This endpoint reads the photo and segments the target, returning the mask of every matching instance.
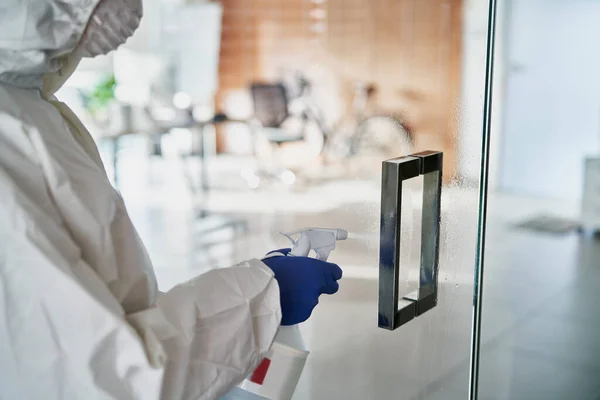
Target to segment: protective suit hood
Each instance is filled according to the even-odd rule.
[[[45,94],[53,94],[66,81],[80,60],[70,55],[78,43],[96,6],[102,0],[28,0],[25,6],[23,0],[3,0],[0,6],[0,53],[0,82],[20,87],[44,89]]]

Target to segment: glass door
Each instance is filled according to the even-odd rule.
[[[480,399],[600,399],[600,360],[600,313],[596,310],[600,300],[600,281],[598,229],[598,204],[597,163],[599,150],[600,58],[597,52],[590,52],[587,43],[600,39],[600,5],[594,2],[576,1],[544,2],[505,0],[498,11],[497,55],[494,67],[496,75],[502,77],[494,112],[498,117],[492,129],[489,206],[482,287],[481,351],[479,361],[478,392]]]
[[[349,155],[343,162],[346,184],[324,186],[320,200],[327,206],[318,211],[286,218],[286,227],[313,226],[340,227],[349,231],[349,239],[339,244],[329,259],[343,267],[344,277],[338,295],[324,298],[309,321],[300,326],[311,353],[293,399],[465,399],[469,397],[472,346],[474,285],[477,256],[482,155],[482,134],[484,101],[490,81],[486,77],[490,2],[329,0],[315,3],[321,17],[315,43],[327,48],[327,63],[335,66],[334,77],[353,77],[380,82],[378,102],[385,109],[399,112],[410,133],[410,145],[397,147],[384,156],[362,153]],[[376,138],[383,133],[374,128],[370,134]]]
[[[483,152],[484,105],[492,85],[486,72],[488,64],[490,1],[406,0],[223,0],[223,27],[219,69],[219,100],[229,115],[241,109],[251,85],[255,118],[262,119],[263,130],[257,128],[257,157],[276,184],[264,186],[264,175],[248,173],[248,185],[259,189],[234,199],[228,197],[215,206],[225,209],[230,204],[239,204],[249,211],[244,215],[255,230],[238,249],[240,258],[257,255],[256,249],[288,247],[290,243],[276,232],[287,232],[304,227],[342,228],[349,232],[348,239],[339,243],[328,259],[341,267],[345,273],[336,296],[323,296],[312,317],[299,327],[310,353],[293,400],[345,399],[349,400],[428,399],[465,399],[469,397],[473,324],[473,300],[480,220],[480,192]],[[230,138],[243,138],[242,133],[231,128]],[[262,151],[270,141],[276,152]],[[269,119],[269,107],[279,111]],[[278,136],[283,131],[297,136]],[[279,125],[282,114],[289,119]]]

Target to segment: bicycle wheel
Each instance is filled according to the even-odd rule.
[[[368,117],[359,123],[351,143],[351,154],[354,156],[374,156],[382,159],[387,158],[403,156],[411,153],[413,149],[413,143],[411,135],[404,123],[398,118],[391,116],[381,116],[377,115]]]

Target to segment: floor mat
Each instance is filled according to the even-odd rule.
[[[577,231],[581,228],[581,224],[579,221],[558,216],[542,214],[529,218],[524,221],[520,222],[515,225],[517,228],[540,232],[559,234],[564,234]]]

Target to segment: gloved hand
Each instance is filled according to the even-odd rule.
[[[294,325],[306,321],[310,316],[314,308],[318,303],[318,299],[321,294],[335,294],[339,288],[338,280],[342,278],[342,270],[335,264],[308,257],[286,256],[291,249],[282,249],[268,254],[272,255],[262,260],[273,272],[280,288],[280,300],[282,311],[282,320],[281,325]]]

